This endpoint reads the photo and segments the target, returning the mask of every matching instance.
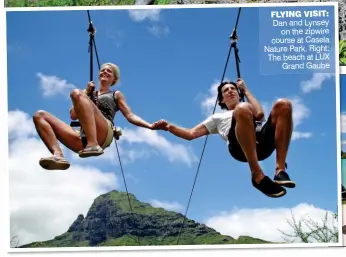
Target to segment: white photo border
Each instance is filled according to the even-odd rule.
[[[9,182],[8,159],[8,142],[7,123],[8,107],[7,90],[8,86],[7,81],[7,64],[6,13],[13,11],[50,11],[105,10],[135,10],[146,9],[207,8],[237,8],[241,7],[245,8],[256,7],[262,8],[281,7],[322,6],[329,6],[334,7],[335,33],[335,75],[336,97],[336,107],[337,153],[341,153],[340,102],[340,73],[346,72],[346,67],[339,70],[338,31],[339,26],[338,21],[338,2],[310,2],[300,3],[267,3],[223,4],[169,5],[141,6],[96,6],[74,7],[46,7],[32,8],[20,7],[16,8],[6,7],[1,12],[6,15],[0,15],[0,19],[3,26],[3,34],[0,38],[1,42],[1,49],[5,68],[1,69],[0,76],[4,92],[1,96],[0,101],[1,105],[0,112],[2,119],[2,131],[0,139],[0,150],[2,153],[0,157],[0,167],[4,167],[5,172],[0,172],[0,180],[2,184],[0,187],[4,192],[0,195],[2,208],[1,212],[2,218],[1,224],[5,224],[5,229],[0,229],[6,235],[0,235],[6,247],[0,249],[6,249],[10,253],[27,252],[75,252],[104,251],[159,250],[185,250],[226,249],[236,249],[285,248],[311,248],[313,247],[324,248],[328,246],[342,246],[342,210],[341,187],[337,186],[338,195],[339,239],[339,243],[313,243],[307,244],[303,243],[293,244],[271,244],[265,245],[261,244],[241,245],[211,245],[147,246],[87,247],[68,247],[46,248],[10,248],[10,227],[9,223],[10,219],[9,206]],[[341,182],[341,160],[340,155],[336,156],[337,166],[338,186]]]

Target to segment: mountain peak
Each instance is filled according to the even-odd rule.
[[[149,204],[138,201],[133,194],[129,194],[133,213],[131,214],[127,193],[114,190],[97,197],[93,202],[85,218],[81,213],[64,234],[60,235],[49,241],[32,243],[21,247],[59,247],[100,246],[139,245],[172,245],[177,243],[177,239],[184,217],[182,214],[154,207]],[[198,223],[190,219],[186,219],[184,223],[184,227],[181,231],[180,244],[186,245],[207,244],[224,244],[247,243],[268,243],[262,240],[249,237],[242,237],[237,240],[229,236],[225,236],[203,224]]]

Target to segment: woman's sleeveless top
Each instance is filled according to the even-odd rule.
[[[116,112],[119,111],[119,108],[116,101],[115,100],[115,95],[114,97],[115,91],[110,91],[106,93],[104,93],[102,94],[97,96],[98,107],[101,112],[104,116],[105,118],[112,122],[113,126],[114,124],[113,122]]]

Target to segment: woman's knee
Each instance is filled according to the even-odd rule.
[[[78,89],[73,89],[70,94],[71,99],[74,100],[74,101],[79,99],[85,95],[85,94],[82,90]]]
[[[49,113],[43,110],[38,110],[38,112],[37,110],[33,116],[33,119],[34,123],[38,122],[40,120],[45,120],[47,118],[48,114]]]
[[[249,103],[245,102],[241,103],[239,103],[234,110],[234,116],[236,119],[243,118],[253,118],[253,114],[252,112],[251,105]]]

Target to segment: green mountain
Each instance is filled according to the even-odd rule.
[[[115,191],[110,192],[97,197],[94,201],[86,216],[80,214],[67,231],[51,240],[42,242],[35,242],[19,247],[22,248],[47,247],[74,247],[97,246],[104,246],[169,245],[176,245],[179,232],[184,216],[179,213],[164,210],[163,208],[155,208],[148,204],[138,201],[133,194],[129,194],[133,212],[132,216],[129,206],[128,198],[126,193]],[[242,236],[237,239],[227,236],[222,235],[213,229],[192,220],[186,219],[180,236],[179,245],[223,244],[253,244],[272,243],[263,240],[246,236]]]

